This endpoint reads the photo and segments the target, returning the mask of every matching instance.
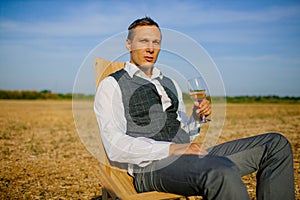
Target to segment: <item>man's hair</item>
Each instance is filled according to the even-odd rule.
[[[128,34],[127,39],[132,40],[133,38],[134,33],[133,29],[134,29],[139,26],[155,26],[159,29],[160,29],[158,23],[157,23],[152,19],[149,17],[146,17],[138,19],[131,23],[129,27],[128,28]]]

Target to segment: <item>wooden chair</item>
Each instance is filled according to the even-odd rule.
[[[101,142],[100,147],[102,160],[100,164],[100,180],[102,187],[102,199],[107,200],[111,199],[114,200],[117,198],[121,200],[152,200],[175,199],[187,199],[180,195],[155,191],[142,193],[137,193],[133,185],[133,179],[127,172],[127,170],[121,169],[111,165],[110,161],[107,157],[105,150]],[[125,63],[121,62],[113,62],[99,58],[96,58],[94,64],[95,75],[96,81],[96,88],[98,88],[99,83],[106,77],[112,73],[120,69],[124,68]]]

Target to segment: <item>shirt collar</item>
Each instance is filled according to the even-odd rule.
[[[137,66],[132,63],[131,64],[128,60],[125,65],[125,69],[128,73],[131,78],[135,75],[146,79],[149,79],[146,75],[145,74],[144,72],[140,70]],[[162,79],[163,77],[162,72],[158,69],[155,67],[154,66],[152,73],[152,77],[150,79],[155,79],[158,78]]]

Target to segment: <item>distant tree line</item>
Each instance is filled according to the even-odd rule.
[[[265,96],[236,96],[216,97],[207,97],[207,99],[211,100],[211,99],[216,103],[220,102],[224,102],[224,98],[226,98],[226,102],[229,103],[300,103],[300,97],[294,97],[286,96],[282,97],[275,95],[269,95]],[[184,102],[191,102],[189,95],[184,93],[183,96]]]
[[[21,91],[17,90],[12,91],[10,90],[0,90],[0,99],[25,99],[29,100],[42,99],[53,99],[57,100],[62,99],[72,99],[72,95],[71,93],[63,94],[57,93],[53,93],[49,90],[35,91],[29,91],[25,90]]]
[[[60,93],[53,93],[49,90],[35,91],[29,91],[25,90],[21,91],[17,90],[14,91],[10,90],[0,90],[0,99],[22,99],[33,100],[41,99],[64,100],[72,100],[70,99],[74,98],[77,100],[92,100],[94,99],[94,95],[81,94],[76,94],[68,93],[64,94]],[[292,97],[288,96],[282,97],[274,95],[270,95],[268,96],[227,96],[226,98],[226,102],[229,103],[300,103],[300,97]],[[183,96],[185,102],[192,102],[190,98],[189,99],[189,95],[184,93]],[[216,102],[220,99],[224,99],[224,97],[215,97],[212,99]],[[209,99],[212,97],[206,97]]]
[[[267,96],[240,96],[226,97],[227,104],[228,103],[266,103],[300,103],[300,97],[294,97],[286,96],[282,97],[275,95],[271,95]]]

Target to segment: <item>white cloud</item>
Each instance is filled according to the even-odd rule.
[[[1,22],[0,27],[3,33],[29,34],[43,36],[79,36],[100,35],[111,34],[111,33],[119,31],[116,25],[120,23],[120,19],[115,18],[115,23],[107,22],[107,16],[104,16],[96,14],[94,16],[86,17],[76,20],[64,20],[57,22],[41,22],[29,23],[25,22],[13,21],[9,20]]]
[[[300,17],[300,6],[278,7],[273,7],[257,10],[234,10],[210,7],[201,2],[195,3],[174,1],[174,4],[167,1],[157,1],[156,4],[132,4],[125,2],[102,3],[101,1],[88,4],[82,4],[81,8],[75,7],[71,7],[67,9],[64,16],[57,17],[61,19],[56,21],[51,20],[47,21],[41,21],[37,19],[34,21],[19,21],[8,19],[2,19],[0,22],[0,28],[2,33],[14,33],[53,36],[84,36],[97,35],[114,34],[118,32],[126,30],[129,23],[135,18],[147,15],[153,16],[153,18],[159,20],[159,23],[167,27],[167,26],[186,27],[196,27],[202,25],[223,25],[235,23],[246,22],[260,23],[276,21],[289,17]]]
[[[127,11],[123,10],[117,11],[122,7],[119,7],[123,4],[117,4],[114,6],[107,8],[101,1],[98,3],[83,4],[79,7],[66,7],[64,15],[56,16],[55,19],[51,18],[48,19],[44,17],[43,20],[39,19],[29,20],[22,20],[24,19],[15,20],[7,18],[2,18],[0,22],[0,27],[2,34],[23,34],[43,36],[55,36],[53,37],[62,36],[84,36],[114,34],[117,32],[126,30],[128,22]]]
[[[223,25],[235,23],[248,22],[259,23],[272,22],[280,20],[287,18],[298,17],[300,16],[300,5],[288,6],[283,6],[279,7],[275,6],[269,7],[264,7],[260,9],[255,10],[250,8],[244,8],[244,10],[236,8],[226,8],[222,7],[222,4],[217,4],[220,6],[213,6],[205,5],[205,3],[199,1],[193,4],[188,1],[183,2],[177,2],[174,4],[167,5],[168,9],[164,9],[167,7],[159,4],[155,13],[157,15],[164,19],[163,23],[167,25],[183,26],[188,27],[194,27],[199,25],[203,25],[207,24],[212,25]],[[162,3],[165,1],[161,1]]]
[[[275,55],[263,55],[259,56],[227,56],[215,58],[215,60],[219,63],[235,63],[235,66],[240,66],[240,67],[253,65],[254,63],[258,64],[262,67],[267,66],[265,67],[271,66],[278,67],[285,66],[296,67],[300,66],[300,58],[298,57],[287,57]]]

